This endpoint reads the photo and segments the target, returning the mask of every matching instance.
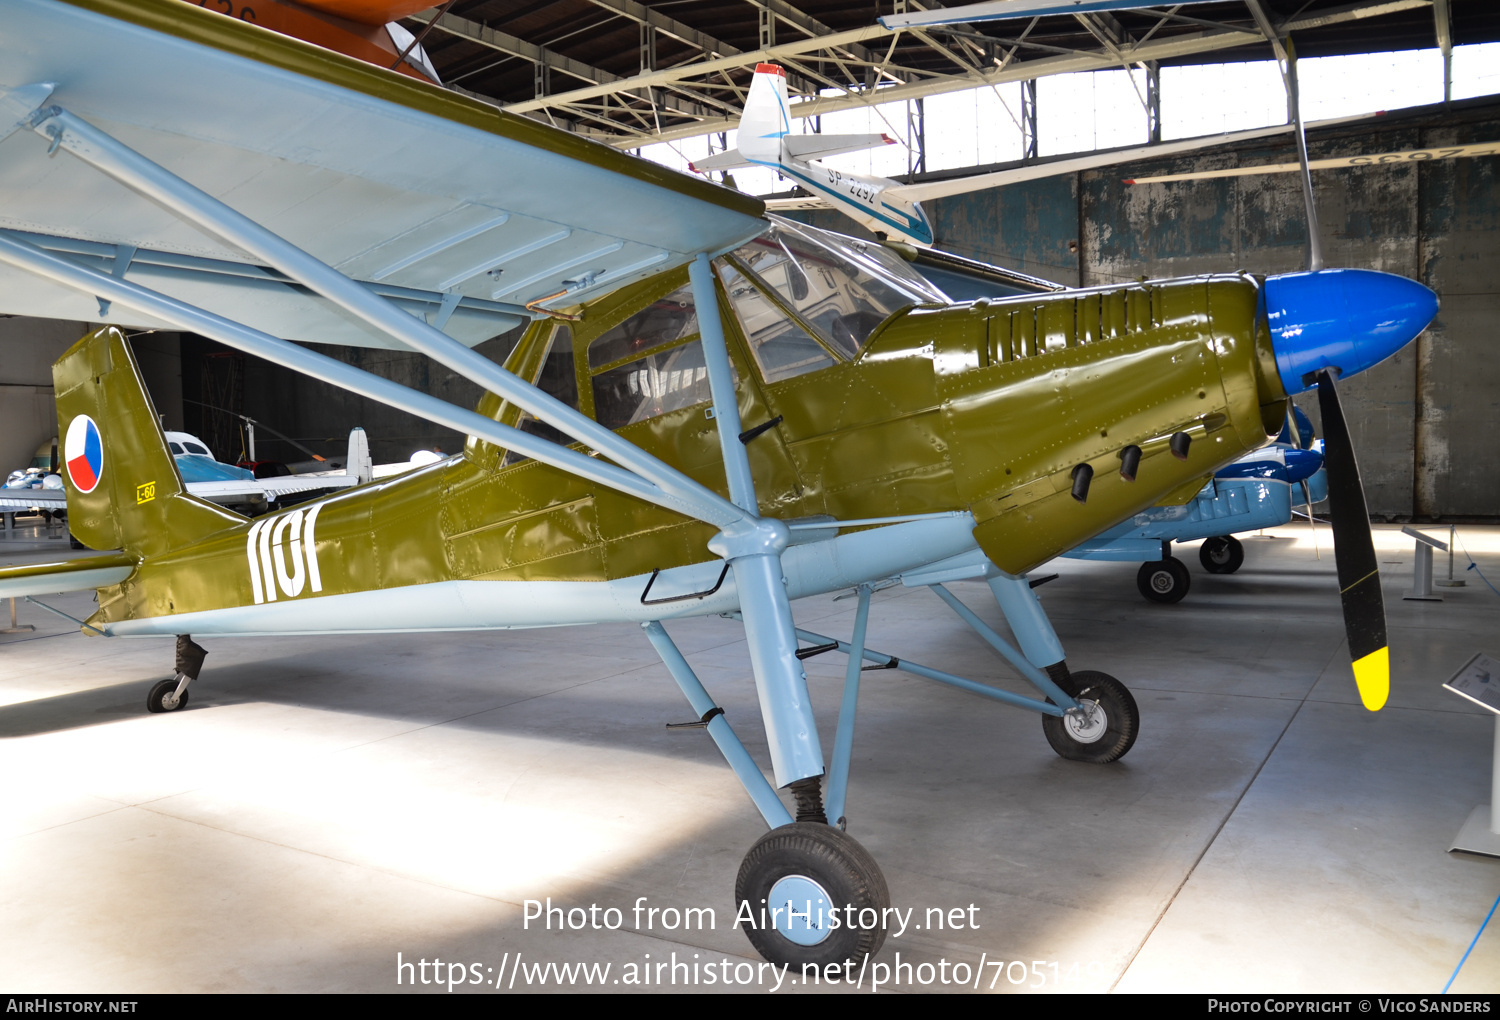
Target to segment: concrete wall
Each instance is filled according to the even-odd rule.
[[[1418,341],[1415,362],[1414,442],[1415,446],[1414,503],[1419,514],[1500,514],[1500,467],[1495,454],[1500,425],[1500,249],[1500,190],[1497,186],[1500,158],[1482,158],[1451,161],[1422,167],[1420,279],[1441,294],[1442,306],[1436,323]],[[1500,139],[1500,115],[1480,122],[1437,126],[1424,131],[1424,144],[1435,146]]]
[[[1418,340],[1390,360],[1340,386],[1372,514],[1393,517],[1500,517],[1500,469],[1492,452],[1500,421],[1500,192],[1496,179],[1500,156],[1316,171],[1313,179],[1326,265],[1384,270],[1420,280],[1440,294],[1439,318]],[[926,203],[941,248],[1075,286],[1214,272],[1278,273],[1302,269],[1307,234],[1299,176],[1293,173],[1129,186],[1122,179],[1297,159],[1289,139],[1218,148],[1185,157],[1111,167]],[[1319,132],[1309,142],[1312,159],[1500,140],[1500,102],[1468,101],[1449,110],[1391,119],[1372,132],[1367,127]],[[822,227],[862,234],[851,221],[831,211],[806,217]],[[1318,421],[1315,395],[1297,401]]]

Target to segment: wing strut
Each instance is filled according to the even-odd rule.
[[[778,786],[823,775],[823,761],[797,645],[781,562],[790,533],[781,521],[759,517],[746,449],[738,440],[740,421],[708,253],[700,253],[689,266],[732,501],[728,500],[358,284],[331,267],[62,108],[53,105],[36,111],[26,122],[37,134],[188,222],[240,248],[384,332],[607,456],[625,470],[578,463],[591,460],[559,446],[545,452],[531,443],[534,458],[679,510],[722,529],[708,547],[733,567]],[[287,364],[294,346],[121,280],[111,282],[12,237],[2,239],[5,260],[84,289],[118,294],[136,307],[151,305],[154,314],[246,349],[253,345]],[[489,438],[502,435],[502,425],[465,420],[464,431]],[[299,358],[329,382],[330,366]],[[522,450],[515,434],[491,440]],[[399,397],[409,403],[419,394],[405,393]],[[438,409],[424,407],[424,418]],[[361,389],[372,380],[358,379]]]
[[[806,676],[796,655],[797,641],[780,555],[787,546],[791,531],[779,519],[760,517],[746,446],[738,439],[742,428],[709,255],[700,253],[688,267],[697,311],[721,449],[732,500],[748,516],[724,529],[709,542],[710,550],[725,558],[733,569],[777,785],[783,787],[798,780],[823,776],[823,756],[807,689]]]
[[[61,107],[49,106],[27,118],[27,126],[98,170],[209,233],[239,247],[401,342],[526,410],[616,462],[624,471],[552,444],[520,443],[522,434],[476,415],[431,407],[414,392],[385,393],[377,399],[422,405],[422,417],[463,418],[462,430],[529,453],[538,460],[676,509],[721,528],[708,547],[731,564],[742,604],[746,633],[778,785],[823,775],[823,761],[797,645],[780,558],[790,535],[784,523],[759,516],[745,447],[737,440],[740,422],[708,254],[701,253],[689,266],[733,503],[406,312]],[[373,378],[334,376],[331,362],[292,345],[130,283],[105,277],[10,236],[0,239],[4,260],[96,294],[114,294],[117,299],[235,346],[267,353],[277,363],[291,364],[338,385],[373,389]]]
[[[244,250],[396,339],[407,348],[424,354],[596,450],[690,508],[692,516],[722,528],[743,522],[744,512],[709,489],[548,394],[527,383],[423,321],[406,312],[100,130],[58,106],[39,109],[27,122],[34,131],[112,178],[171,211],[193,225]]]
[[[131,282],[89,268],[26,241],[10,231],[0,230],[0,261],[133,309],[290,369],[489,442],[674,511],[696,516],[690,504],[675,498],[636,474],[383,378]]]

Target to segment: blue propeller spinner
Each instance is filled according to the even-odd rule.
[[[1306,391],[1315,385],[1314,374],[1324,368],[1337,368],[1339,376],[1349,376],[1378,364],[1414,339],[1437,314],[1438,296],[1426,286],[1406,278],[1372,270],[1326,269],[1268,277],[1261,293],[1280,377],[1288,395]]]

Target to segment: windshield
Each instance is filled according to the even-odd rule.
[[[834,350],[852,358],[875,328],[897,311],[916,304],[949,303],[947,296],[909,267],[904,261],[875,242],[866,242],[772,216],[772,229],[734,252],[734,257]]]
[[[767,382],[777,382],[830,366],[835,362],[826,349],[803,330],[792,317],[758,290],[735,264],[721,261],[719,268],[724,288],[730,299],[752,353]]]

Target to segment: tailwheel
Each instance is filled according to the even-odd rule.
[[[150,690],[147,700],[148,711],[154,713],[170,712],[179,710],[187,704],[189,697],[189,692],[185,690],[179,695],[175,693],[180,681],[179,676],[157,682]]]
[[[1162,560],[1144,563],[1138,572],[1137,583],[1140,593],[1148,600],[1160,603],[1175,603],[1181,601],[1190,588],[1190,575],[1186,566],[1178,559],[1170,557]]]
[[[1244,560],[1244,547],[1234,536],[1219,536],[1205,539],[1200,546],[1199,555],[1200,561],[1205,569],[1214,574],[1231,574],[1240,568]]]
[[[735,888],[741,924],[754,948],[769,962],[790,966],[840,964],[859,960],[878,951],[885,937],[885,910],[891,902],[884,878],[871,855],[847,833],[822,823],[797,822],[772,829],[752,846],[741,865]]]
[[[1042,715],[1043,732],[1050,746],[1064,759],[1093,763],[1108,763],[1121,758],[1132,746],[1138,733],[1139,717],[1137,706],[1127,688],[1111,675],[1095,671],[1079,671],[1058,682],[1061,688],[1079,702],[1079,707],[1061,717]]]

